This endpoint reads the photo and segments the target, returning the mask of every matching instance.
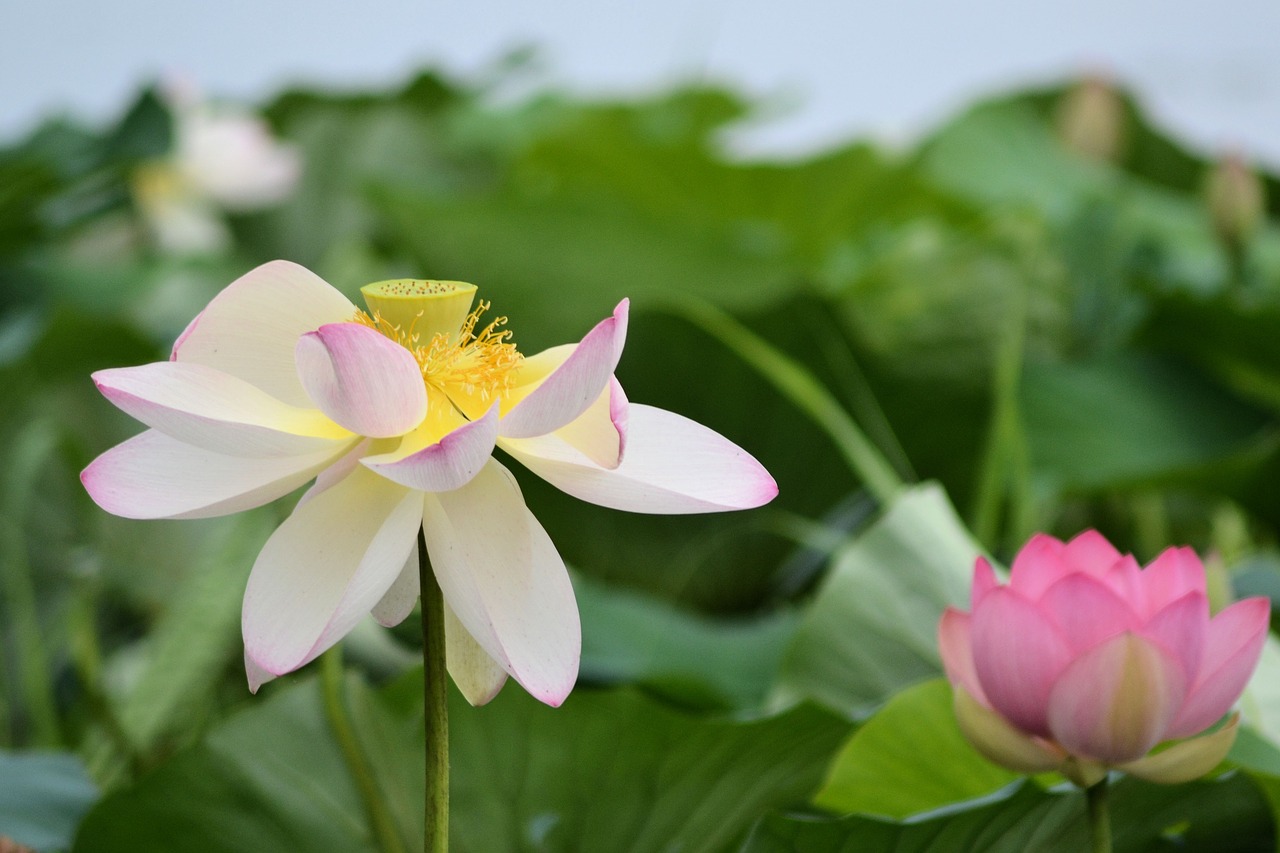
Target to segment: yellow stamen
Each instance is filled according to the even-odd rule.
[[[416,331],[417,317],[412,321],[407,329],[390,321],[376,311],[371,316],[363,311],[357,311],[354,321],[370,327],[406,348],[418,362],[425,384],[447,394],[460,394],[467,397],[476,396],[485,401],[504,394],[511,386],[513,372],[523,358],[510,338],[512,333],[502,328],[507,322],[506,316],[496,318],[477,333],[475,329],[481,316],[491,305],[482,300],[468,316],[456,334],[437,333],[424,345]]]

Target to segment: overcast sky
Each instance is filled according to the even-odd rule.
[[[538,45],[550,68],[549,80],[589,92],[639,91],[682,79],[729,81],[770,99],[781,111],[776,119],[752,131],[746,145],[757,152],[805,152],[855,133],[907,139],[979,94],[1090,69],[1104,69],[1135,87],[1156,118],[1208,153],[1235,147],[1280,169],[1280,0],[899,0],[874,4],[860,0],[644,0],[416,0],[0,0],[0,140],[13,138],[53,111],[68,111],[95,121],[115,116],[141,82],[161,74],[182,74],[215,94],[261,100],[288,83],[349,87],[393,85],[424,65],[438,65],[465,76],[517,45]]]

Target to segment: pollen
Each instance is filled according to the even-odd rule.
[[[511,337],[511,331],[503,328],[507,322],[506,316],[495,318],[477,332],[481,317],[490,307],[490,303],[481,301],[467,317],[457,335],[436,334],[424,344],[415,329],[416,319],[407,329],[391,322],[376,311],[371,315],[359,310],[353,320],[375,330],[404,347],[415,357],[426,384],[447,394],[460,392],[467,396],[476,396],[485,401],[501,396],[511,387],[513,371],[523,359]]]

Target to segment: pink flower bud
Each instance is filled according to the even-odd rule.
[[[1082,786],[1093,784],[1112,766],[1152,781],[1173,783],[1193,779],[1211,770],[1227,754],[1236,734],[1236,717],[1211,733],[1187,740],[1219,722],[1239,697],[1255,667],[1268,632],[1270,603],[1264,598],[1243,599],[1210,618],[1203,563],[1189,548],[1169,548],[1143,569],[1130,555],[1122,555],[1097,531],[1086,531],[1066,544],[1042,533],[1032,538],[1015,557],[1008,584],[1000,585],[985,558],[976,560],[970,612],[948,607],[939,624],[939,646],[954,695],[959,726],[977,749],[993,761],[1021,772],[1060,771]],[[1158,743],[1183,740],[1152,755]]]
[[[1097,74],[1086,77],[1065,93],[1057,108],[1058,137],[1068,149],[1088,159],[1100,162],[1117,162],[1123,153],[1127,132],[1127,119],[1125,106],[1120,94],[1106,76]]]
[[[1229,246],[1239,246],[1247,243],[1266,217],[1265,190],[1261,180],[1239,153],[1229,153],[1208,174],[1205,185],[1205,197],[1213,227],[1223,242]]]

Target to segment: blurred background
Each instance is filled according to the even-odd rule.
[[[975,553],[1007,561],[1035,530],[1068,537],[1092,526],[1145,563],[1170,544],[1192,544],[1210,563],[1215,607],[1244,595],[1280,595],[1280,61],[1272,45],[1280,10],[1274,2],[897,3],[465,4],[165,3],[121,0],[108,8],[81,3],[10,4],[0,15],[0,833],[38,850],[169,852],[176,832],[190,851],[409,850],[421,831],[421,647],[416,618],[389,632],[367,623],[324,660],[248,695],[239,632],[240,601],[253,559],[294,499],[221,520],[136,522],[107,516],[83,492],[77,474],[98,454],[141,429],[95,393],[92,371],[165,359],[178,332],[221,288],[262,261],[287,257],[353,295],[366,282],[401,276],[473,280],[526,352],[577,339],[627,295],[634,310],[619,378],[631,399],[678,411],[723,433],[758,457],[779,480],[780,498],[758,511],[703,517],[640,517],[584,505],[517,470],[526,498],[573,571],[584,635],[581,684],[561,710],[542,708],[513,685],[481,711],[454,702],[456,850],[874,850],[950,819],[1005,827],[1010,851],[1052,836],[1055,851],[1081,850],[1076,801],[988,766],[954,732],[934,634],[943,606],[964,602]],[[1274,850],[1280,789],[1280,648],[1272,641],[1246,700],[1248,731],[1221,780],[1163,790],[1126,779],[1129,850],[1189,849],[1227,832],[1241,850]],[[826,785],[838,765],[856,769],[858,784]]]
[[[762,100],[768,118],[735,134],[747,151],[781,153],[810,152],[853,134],[908,140],[980,94],[1089,71],[1114,77],[1139,95],[1153,120],[1207,153],[1231,147],[1280,166],[1280,63],[1271,38],[1280,26],[1280,9],[1270,0],[1147,0],[1020,3],[1013,0],[980,0],[962,5],[935,0],[880,3],[803,0],[785,5],[754,0],[660,0],[644,4],[579,0],[544,3],[486,0],[471,3],[382,0],[359,4],[232,0],[218,5],[119,0],[108,11],[74,0],[9,5],[0,30],[0,135],[10,137],[57,110],[97,120],[107,119],[141,82],[166,74],[188,76],[215,95],[257,101],[291,85],[346,89],[399,83],[424,65],[438,65],[467,77],[483,73],[513,48],[538,47],[546,82],[590,93],[650,91],[673,82],[727,82]]]

